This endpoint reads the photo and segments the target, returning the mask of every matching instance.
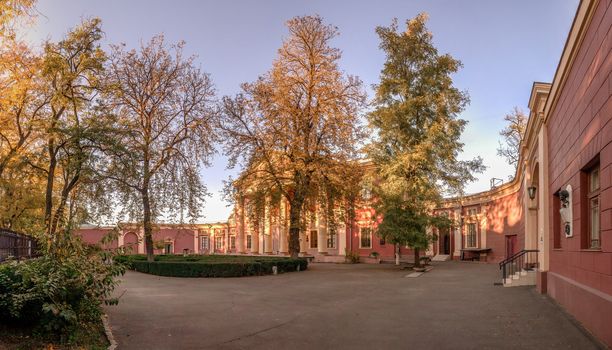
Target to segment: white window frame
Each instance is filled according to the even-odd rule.
[[[326,241],[326,245],[327,249],[336,249],[337,243],[337,234],[335,233],[328,233],[328,236]],[[330,244],[331,241],[331,246]]]
[[[222,250],[223,248],[223,236],[215,236],[215,240],[214,242],[215,246],[215,250]]]
[[[318,230],[310,230],[310,234],[309,245],[310,249],[317,249],[318,247],[319,242],[318,241]],[[313,243],[315,243],[317,244],[313,246]]]
[[[372,249],[373,233],[373,231],[371,227],[359,227],[359,248],[362,249]],[[369,246],[363,246],[362,243],[363,238],[362,235],[364,229],[370,230],[369,231]]]
[[[164,254],[167,255],[174,254],[174,243],[171,241],[167,241],[165,242],[164,243]],[[170,246],[169,253],[168,250],[168,246]]]
[[[478,230],[477,223],[473,222],[469,222],[471,223],[466,223],[465,247],[466,248],[477,248],[478,246]],[[474,245],[469,245],[470,227],[474,227]]]
[[[201,236],[200,237],[200,249],[203,251],[210,251],[210,237],[207,235],[203,235]],[[206,242],[206,247],[204,246],[203,242]]]

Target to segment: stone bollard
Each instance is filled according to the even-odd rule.
[[[278,268],[277,266],[273,266],[272,269],[273,275],[277,275],[278,273]]]

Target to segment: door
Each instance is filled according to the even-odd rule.
[[[439,243],[439,254],[445,255],[449,255],[450,253],[450,243],[451,237],[449,233],[449,229],[447,228],[441,228],[440,230]]]
[[[506,237],[506,258],[510,257],[516,253],[517,253],[517,235],[509,235],[507,236]]]
[[[201,244],[201,250],[200,248],[201,253],[206,254],[210,253],[209,252],[210,244],[210,240],[208,236],[200,236]]]
[[[450,236],[448,233],[443,236],[443,254],[445,255],[449,255],[450,253]]]

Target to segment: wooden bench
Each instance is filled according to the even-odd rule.
[[[468,258],[474,261],[476,260],[481,261],[487,261],[487,253],[492,249],[490,248],[466,248],[460,250],[460,260],[467,260],[466,256],[466,252],[470,257]]]

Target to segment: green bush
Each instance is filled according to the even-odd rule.
[[[156,261],[150,262],[146,261],[146,256],[138,255],[131,256],[119,256],[114,259],[119,262],[136,271],[146,273],[163,276],[180,277],[235,277],[265,275],[273,273],[273,267],[277,266],[278,273],[306,270],[308,264],[306,259],[298,259],[274,257],[228,256],[220,255],[202,256],[192,255],[187,257],[167,255],[156,256]]]
[[[114,277],[124,272],[124,266],[109,263],[107,253],[83,246],[78,242],[71,242],[64,248],[71,254],[46,253],[40,258],[24,261],[13,261],[0,265],[0,322],[11,325],[12,324],[31,327],[39,334],[58,339],[63,342],[70,342],[72,336],[77,332],[99,323],[102,312],[102,303],[115,304],[117,300],[109,298],[115,286]]]
[[[345,261],[352,264],[359,263],[360,259],[360,257],[358,253],[354,251],[351,251],[347,249],[346,252],[345,257]]]

